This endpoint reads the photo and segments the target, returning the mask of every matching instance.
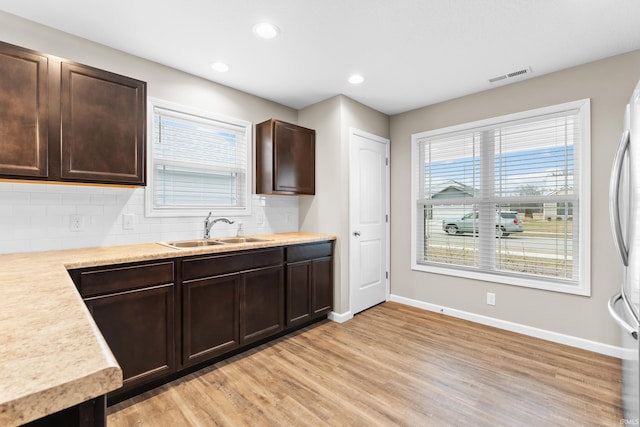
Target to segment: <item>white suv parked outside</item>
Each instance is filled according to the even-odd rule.
[[[442,228],[447,234],[452,235],[466,233],[474,233],[478,231],[478,212],[472,212],[465,215],[461,218],[447,218],[442,221]],[[507,236],[512,233],[523,232],[523,223],[516,211],[501,211],[496,213],[496,236],[499,237]]]

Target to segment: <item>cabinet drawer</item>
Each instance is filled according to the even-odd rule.
[[[286,248],[286,262],[294,262],[302,260],[306,260],[330,256],[332,255],[332,242],[324,242],[322,243],[308,244],[297,246],[291,246]]]
[[[223,255],[186,259],[182,261],[182,277],[183,281],[240,272],[254,269],[283,264],[283,248],[275,248],[277,249],[261,250],[248,252],[235,255]]]
[[[92,270],[78,271],[71,273],[82,297],[86,297],[109,293],[134,289],[161,284],[165,284],[174,282],[174,262],[162,262],[157,263],[127,266],[117,266]]]

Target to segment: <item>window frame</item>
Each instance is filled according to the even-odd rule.
[[[591,295],[590,259],[591,251],[590,229],[591,193],[591,169],[590,98],[564,103],[442,128],[411,134],[411,202],[411,270],[499,283],[537,289],[587,296]],[[580,260],[578,284],[574,284],[556,281],[543,276],[529,277],[463,269],[458,266],[433,265],[417,263],[418,245],[424,243],[418,235],[421,231],[418,226],[418,204],[420,199],[419,170],[419,141],[425,138],[470,131],[473,129],[490,127],[544,115],[558,113],[570,110],[578,110],[581,139],[579,149],[579,165],[578,185],[579,215],[580,221],[578,233],[579,244],[578,255]]]
[[[213,212],[215,216],[251,216],[251,208],[253,177],[253,122],[230,117],[189,106],[155,98],[147,97],[147,127],[148,131],[147,150],[147,186],[145,190],[145,217],[198,217],[207,216],[209,212]],[[243,187],[245,194],[245,206],[236,208],[226,207],[180,207],[176,206],[159,208],[154,205],[154,188],[155,182],[154,167],[155,163],[154,152],[154,116],[156,107],[161,109],[173,111],[180,115],[193,116],[199,120],[213,121],[244,128],[245,134],[246,175]]]

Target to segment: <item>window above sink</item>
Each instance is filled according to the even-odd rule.
[[[160,100],[149,98],[148,121],[150,140],[148,151],[148,186],[146,194],[146,216],[182,217],[201,216],[214,208],[217,214],[233,216],[249,215],[251,207],[250,201],[252,176],[251,159],[252,123],[243,120],[219,116],[209,112]]]

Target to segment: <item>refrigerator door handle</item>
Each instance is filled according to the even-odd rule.
[[[630,132],[628,128],[623,134],[617,150],[611,175],[609,196],[610,214],[610,220],[615,238],[616,246],[624,266],[628,266],[628,249],[625,245],[620,218],[619,201],[619,190],[621,179],[623,161],[628,150],[630,142]]]
[[[618,324],[628,333],[635,339],[638,339],[638,332],[630,325],[616,312],[615,307],[617,302],[623,299],[622,293],[617,293],[609,300],[608,304],[608,308],[611,315]]]

